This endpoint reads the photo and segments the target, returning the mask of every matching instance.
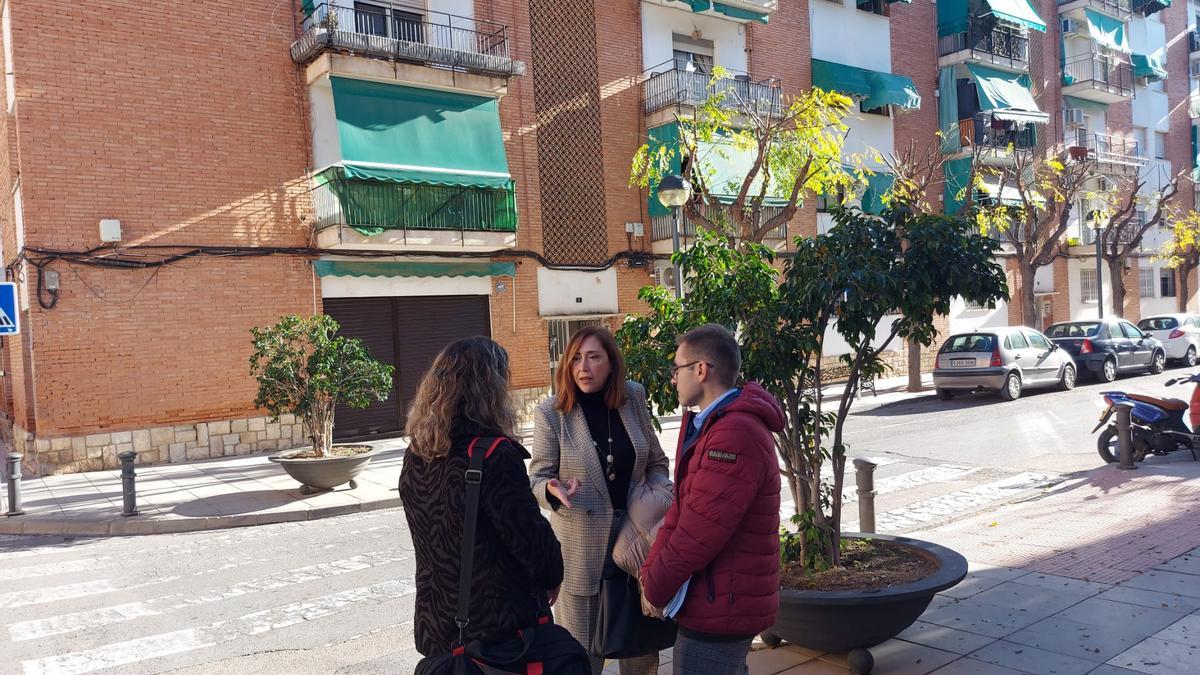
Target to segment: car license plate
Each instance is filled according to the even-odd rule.
[[[976,360],[972,358],[960,358],[956,359],[951,359],[949,364],[953,367],[970,367],[975,365]]]

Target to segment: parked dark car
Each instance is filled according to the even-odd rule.
[[[1112,382],[1120,371],[1143,370],[1153,374],[1161,373],[1165,365],[1165,350],[1161,342],[1127,321],[1115,317],[1099,320],[1074,321],[1055,324],[1046,329],[1045,334],[1071,355],[1083,372],[1087,372],[1104,382]]]

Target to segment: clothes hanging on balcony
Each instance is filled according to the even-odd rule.
[[[1099,44],[1125,54],[1131,53],[1128,36],[1124,21],[1108,16],[1090,8],[1085,8],[1085,14],[1088,26],[1089,34],[1094,41]]]

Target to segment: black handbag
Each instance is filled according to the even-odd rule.
[[[473,452],[480,438],[473,439],[468,447],[469,467],[465,473],[466,493],[458,599],[455,622],[459,630],[458,638],[452,643],[450,653],[425,657],[416,666],[415,675],[542,675],[546,674],[591,675],[590,660],[585,650],[566,629],[551,622],[548,612],[543,611],[532,626],[517,631],[513,638],[497,643],[484,644],[476,639],[463,645],[463,633],[469,622],[469,611],[474,561],[474,546],[483,462],[505,438],[501,437],[492,440],[486,452]]]
[[[613,533],[610,539],[609,552],[601,578],[596,622],[593,627],[589,650],[593,655],[611,659],[619,659],[637,657],[655,653],[673,646],[676,638],[677,627],[674,621],[658,619],[644,615],[641,608],[641,597],[637,580],[622,570],[613,562],[611,554],[613,541],[619,528],[618,522],[614,518]]]

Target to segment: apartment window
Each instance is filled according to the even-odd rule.
[[[886,105],[873,108],[865,108],[862,101],[860,100],[858,104],[859,110],[865,114],[876,115],[886,117],[890,117],[890,106]]]
[[[1165,159],[1166,154],[1167,134],[1160,132],[1155,132],[1155,153],[1154,155],[1156,159]]]
[[[385,37],[387,36],[387,10],[384,6],[361,2],[354,2],[355,20],[355,29],[357,33]]]
[[[887,0],[856,0],[858,10],[869,12],[881,16],[888,16],[889,10],[889,4]]]
[[[829,195],[822,193],[817,195],[817,211],[827,213],[833,211],[836,206],[845,202],[845,193],[844,189],[839,187],[835,194]]]
[[[1139,268],[1139,298],[1155,298],[1155,270],[1151,268]]]
[[[679,34],[673,34],[672,38],[673,48],[673,55],[676,69],[691,72],[698,72],[704,74],[711,73],[714,60],[714,43],[710,40],[699,39]]]
[[[965,300],[965,309],[969,311],[988,309],[985,304],[975,300]]]
[[[1161,297],[1176,297],[1176,282],[1174,270],[1167,268],[1162,268],[1159,273]]]
[[[1097,283],[1096,270],[1084,269],[1080,271],[1081,293],[1081,301],[1085,303],[1093,302],[1097,302]]]

